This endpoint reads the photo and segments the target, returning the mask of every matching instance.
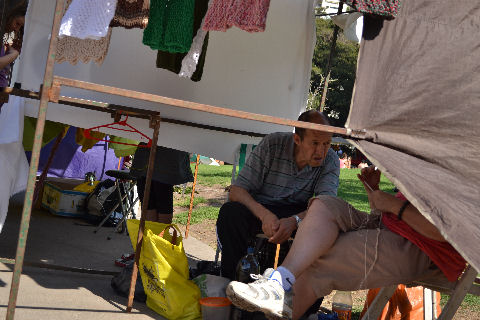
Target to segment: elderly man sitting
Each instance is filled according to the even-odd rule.
[[[442,236],[436,227],[432,224],[400,194],[394,196],[379,190],[380,172],[373,167],[363,168],[359,178],[364,184],[373,213],[369,214],[357,210],[341,199],[329,196],[318,196],[311,201],[305,219],[301,223],[291,249],[283,263],[277,270],[269,269],[263,275],[257,275],[255,282],[248,284],[232,281],[227,288],[227,295],[236,306],[252,311],[262,311],[271,319],[298,319],[317,297],[325,296],[333,290],[355,290],[381,287],[423,279],[445,277],[450,281],[456,281],[467,263],[461,256]]]
[[[252,152],[231,188],[229,196],[230,201],[224,204],[220,210],[217,222],[217,229],[218,239],[222,249],[221,270],[224,277],[234,280],[237,263],[246,252],[250,240],[255,239],[255,235],[263,232],[272,243],[282,243],[290,237],[305,214],[309,199],[315,195],[336,195],[339,181],[339,160],[337,155],[330,147],[332,135],[324,132],[299,128],[295,128],[295,133],[287,132],[278,132],[267,135]],[[321,113],[314,110],[303,112],[297,120],[320,124],[328,124],[327,118]]]

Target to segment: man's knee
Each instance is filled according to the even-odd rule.
[[[248,215],[251,215],[250,210],[242,204],[238,202],[228,202],[224,204],[220,209],[216,224],[217,226],[217,230],[219,233],[228,232],[237,227],[244,220],[248,219]]]
[[[336,222],[336,212],[333,212],[330,207],[329,202],[332,202],[334,197],[328,196],[318,196],[320,197],[313,198],[310,203],[307,211],[307,215],[314,216],[317,218],[326,219],[333,222]]]

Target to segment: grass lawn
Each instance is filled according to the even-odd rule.
[[[190,204],[190,196],[187,196],[179,200],[174,200],[174,206],[186,207],[189,208]],[[193,206],[195,207],[199,204],[206,203],[207,201],[206,199],[200,196],[196,195],[195,196],[193,202]],[[188,195],[189,195],[189,193],[185,193]],[[190,192],[191,194],[191,189]]]
[[[214,166],[207,165],[203,164],[199,164],[197,180],[200,185],[212,186],[215,185],[220,185],[224,187],[230,185],[231,179],[231,174],[233,166],[232,165]],[[192,173],[195,169],[195,164],[191,164]]]
[[[340,183],[338,191],[338,196],[351,204],[356,208],[363,211],[369,211],[368,199],[363,186],[358,179],[357,174],[361,171],[358,169],[340,169]],[[197,184],[200,189],[202,185],[210,187],[216,185],[223,187],[230,185],[231,177],[232,165],[212,166],[200,164],[198,169]],[[218,216],[219,208],[213,207],[197,206],[203,204],[207,201],[202,197],[196,196],[194,199],[194,208],[192,214],[192,224],[199,223],[205,220],[216,220]],[[393,193],[394,186],[389,180],[382,176],[380,184],[380,188],[387,192]],[[174,223],[186,224],[188,212],[183,212],[174,216]],[[184,207],[188,210],[190,197],[185,197],[183,200],[175,201],[174,205]],[[187,194],[192,191],[190,186],[185,193]],[[192,163],[192,172],[196,168]]]

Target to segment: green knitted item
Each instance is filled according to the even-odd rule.
[[[150,7],[149,22],[143,34],[143,44],[147,45],[154,50],[159,50],[176,53],[189,52],[193,37],[193,28],[195,0],[151,0]]]

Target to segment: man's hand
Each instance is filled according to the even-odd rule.
[[[266,210],[261,219],[262,225],[262,230],[266,236],[270,238],[271,237],[276,233],[280,226],[280,222],[276,215],[274,214],[270,211],[266,209],[264,210]]]
[[[279,228],[278,229],[275,233],[274,235],[269,238],[269,242],[274,243],[280,244],[288,240],[293,232],[297,227],[295,218],[291,217],[287,217],[289,218],[283,218],[279,220],[280,224]]]
[[[374,166],[370,166],[361,170],[361,174],[356,175],[361,180],[365,187],[367,191],[371,191],[368,187],[368,186],[372,188],[371,189],[375,190],[379,190],[379,185],[381,173],[378,169],[377,171]]]

